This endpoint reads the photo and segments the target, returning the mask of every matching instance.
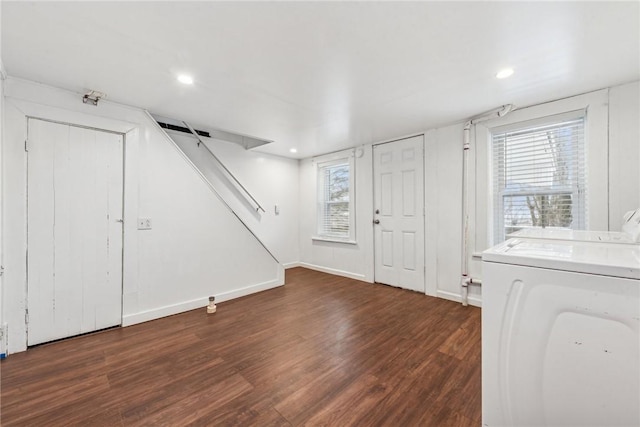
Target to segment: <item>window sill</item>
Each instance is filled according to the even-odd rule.
[[[356,245],[358,243],[354,240],[337,238],[325,236],[312,236],[312,241],[318,241],[336,243],[348,244],[352,245]]]

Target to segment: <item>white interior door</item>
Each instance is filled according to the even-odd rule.
[[[424,196],[423,135],[392,142],[373,146],[374,197],[375,281],[421,292],[425,292],[424,273]]]
[[[35,119],[28,119],[28,238],[28,346],[121,324],[122,288],[123,135]]]

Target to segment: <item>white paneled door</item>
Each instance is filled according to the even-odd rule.
[[[374,198],[375,281],[381,283],[413,290],[425,293],[424,272],[424,188],[423,135],[373,146]]]
[[[33,345],[121,324],[122,299],[123,179],[123,135],[114,133],[29,118],[27,147],[28,169],[28,221],[27,225],[28,253],[28,325],[28,345]]]

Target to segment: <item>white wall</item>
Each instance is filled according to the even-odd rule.
[[[354,161],[355,177],[355,210],[356,244],[332,242],[313,240],[312,236],[317,235],[317,163],[325,160],[328,156],[322,156],[310,159],[301,160],[299,172],[300,192],[300,239],[299,243],[300,251],[300,265],[310,268],[341,275],[373,283],[373,198],[372,145],[360,147],[363,153],[359,158],[356,154]],[[345,150],[345,155],[350,154],[352,150]],[[332,156],[339,155],[335,152]]]
[[[628,84],[517,110],[502,119],[485,123],[472,129],[472,147],[470,157],[470,272],[473,278],[482,278],[480,253],[490,245],[491,225],[487,129],[491,127],[581,109],[587,109],[587,153],[590,171],[589,180],[589,229],[620,230],[622,213],[640,206],[640,106],[640,87],[638,82]],[[425,215],[426,293],[457,301],[460,300],[462,179],[462,150],[463,122],[425,132]],[[372,168],[371,145],[364,147],[366,155],[358,162],[356,173],[358,199],[356,225],[358,232],[366,238],[354,247],[330,243],[319,244],[310,240],[315,228],[315,170],[311,159],[303,160],[300,166],[301,218],[300,235],[301,261],[316,267],[373,282],[373,238],[371,230],[372,210]],[[481,305],[481,288],[472,285],[469,291],[469,303]]]
[[[609,191],[610,195],[609,218],[609,229],[619,231],[622,225],[622,217],[625,212],[640,207],[640,81],[630,84],[613,87],[609,92],[609,139],[610,143],[609,152]]]
[[[1,49],[2,43],[1,30],[0,33],[0,190],[3,186],[3,155],[2,151],[4,136],[4,77],[5,75]],[[0,272],[0,327],[4,322],[3,298],[4,290],[4,278],[1,269]],[[3,198],[0,197],[0,242],[2,242],[4,238],[3,231]],[[4,266],[3,257],[4,259],[4,249],[0,243],[0,269]],[[6,350],[4,347],[4,339],[0,344],[0,353],[4,353]],[[2,3],[0,0],[0,23],[2,18]]]
[[[247,150],[236,144],[202,137],[203,141],[235,176],[266,211],[257,212],[254,205],[231,181],[208,153],[205,147],[197,147],[197,140],[193,137],[179,132],[172,131],[168,133],[177,143],[233,209],[285,267],[295,264],[299,261],[298,240],[298,161],[277,156]],[[279,209],[279,214],[275,215],[275,204]]]
[[[26,157],[24,149],[27,115],[126,133],[125,152],[125,214],[123,285],[123,324],[131,324],[206,305],[208,295],[216,295],[219,301],[280,285],[284,280],[283,271],[235,217],[213,194],[208,186],[173,143],[160,132],[141,110],[103,101],[96,107],[82,104],[81,95],[17,79],[9,78],[5,87],[5,138],[3,142],[3,186],[2,191],[4,230],[3,251],[5,255],[4,300],[3,313],[9,325],[9,352],[25,350],[26,256]],[[150,217],[153,222],[153,230],[138,231],[135,224],[138,217]],[[285,173],[292,182],[296,182],[297,168],[288,168]],[[265,173],[256,161],[253,165],[256,176]],[[295,237],[295,218],[290,226]],[[255,187],[256,196],[260,197],[261,188]],[[296,259],[295,251],[286,256]],[[241,157],[234,161],[241,164]]]
[[[425,188],[426,252],[427,260],[426,288],[428,294],[450,299],[459,298],[459,291],[454,285],[460,283],[461,267],[461,233],[462,211],[462,153],[463,123],[428,131],[426,135],[425,159],[426,183]],[[470,290],[469,300],[473,303],[477,301],[476,295]]]

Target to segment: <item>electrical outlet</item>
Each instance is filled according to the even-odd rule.
[[[152,229],[152,223],[151,218],[138,218],[138,230],[148,230]]]

